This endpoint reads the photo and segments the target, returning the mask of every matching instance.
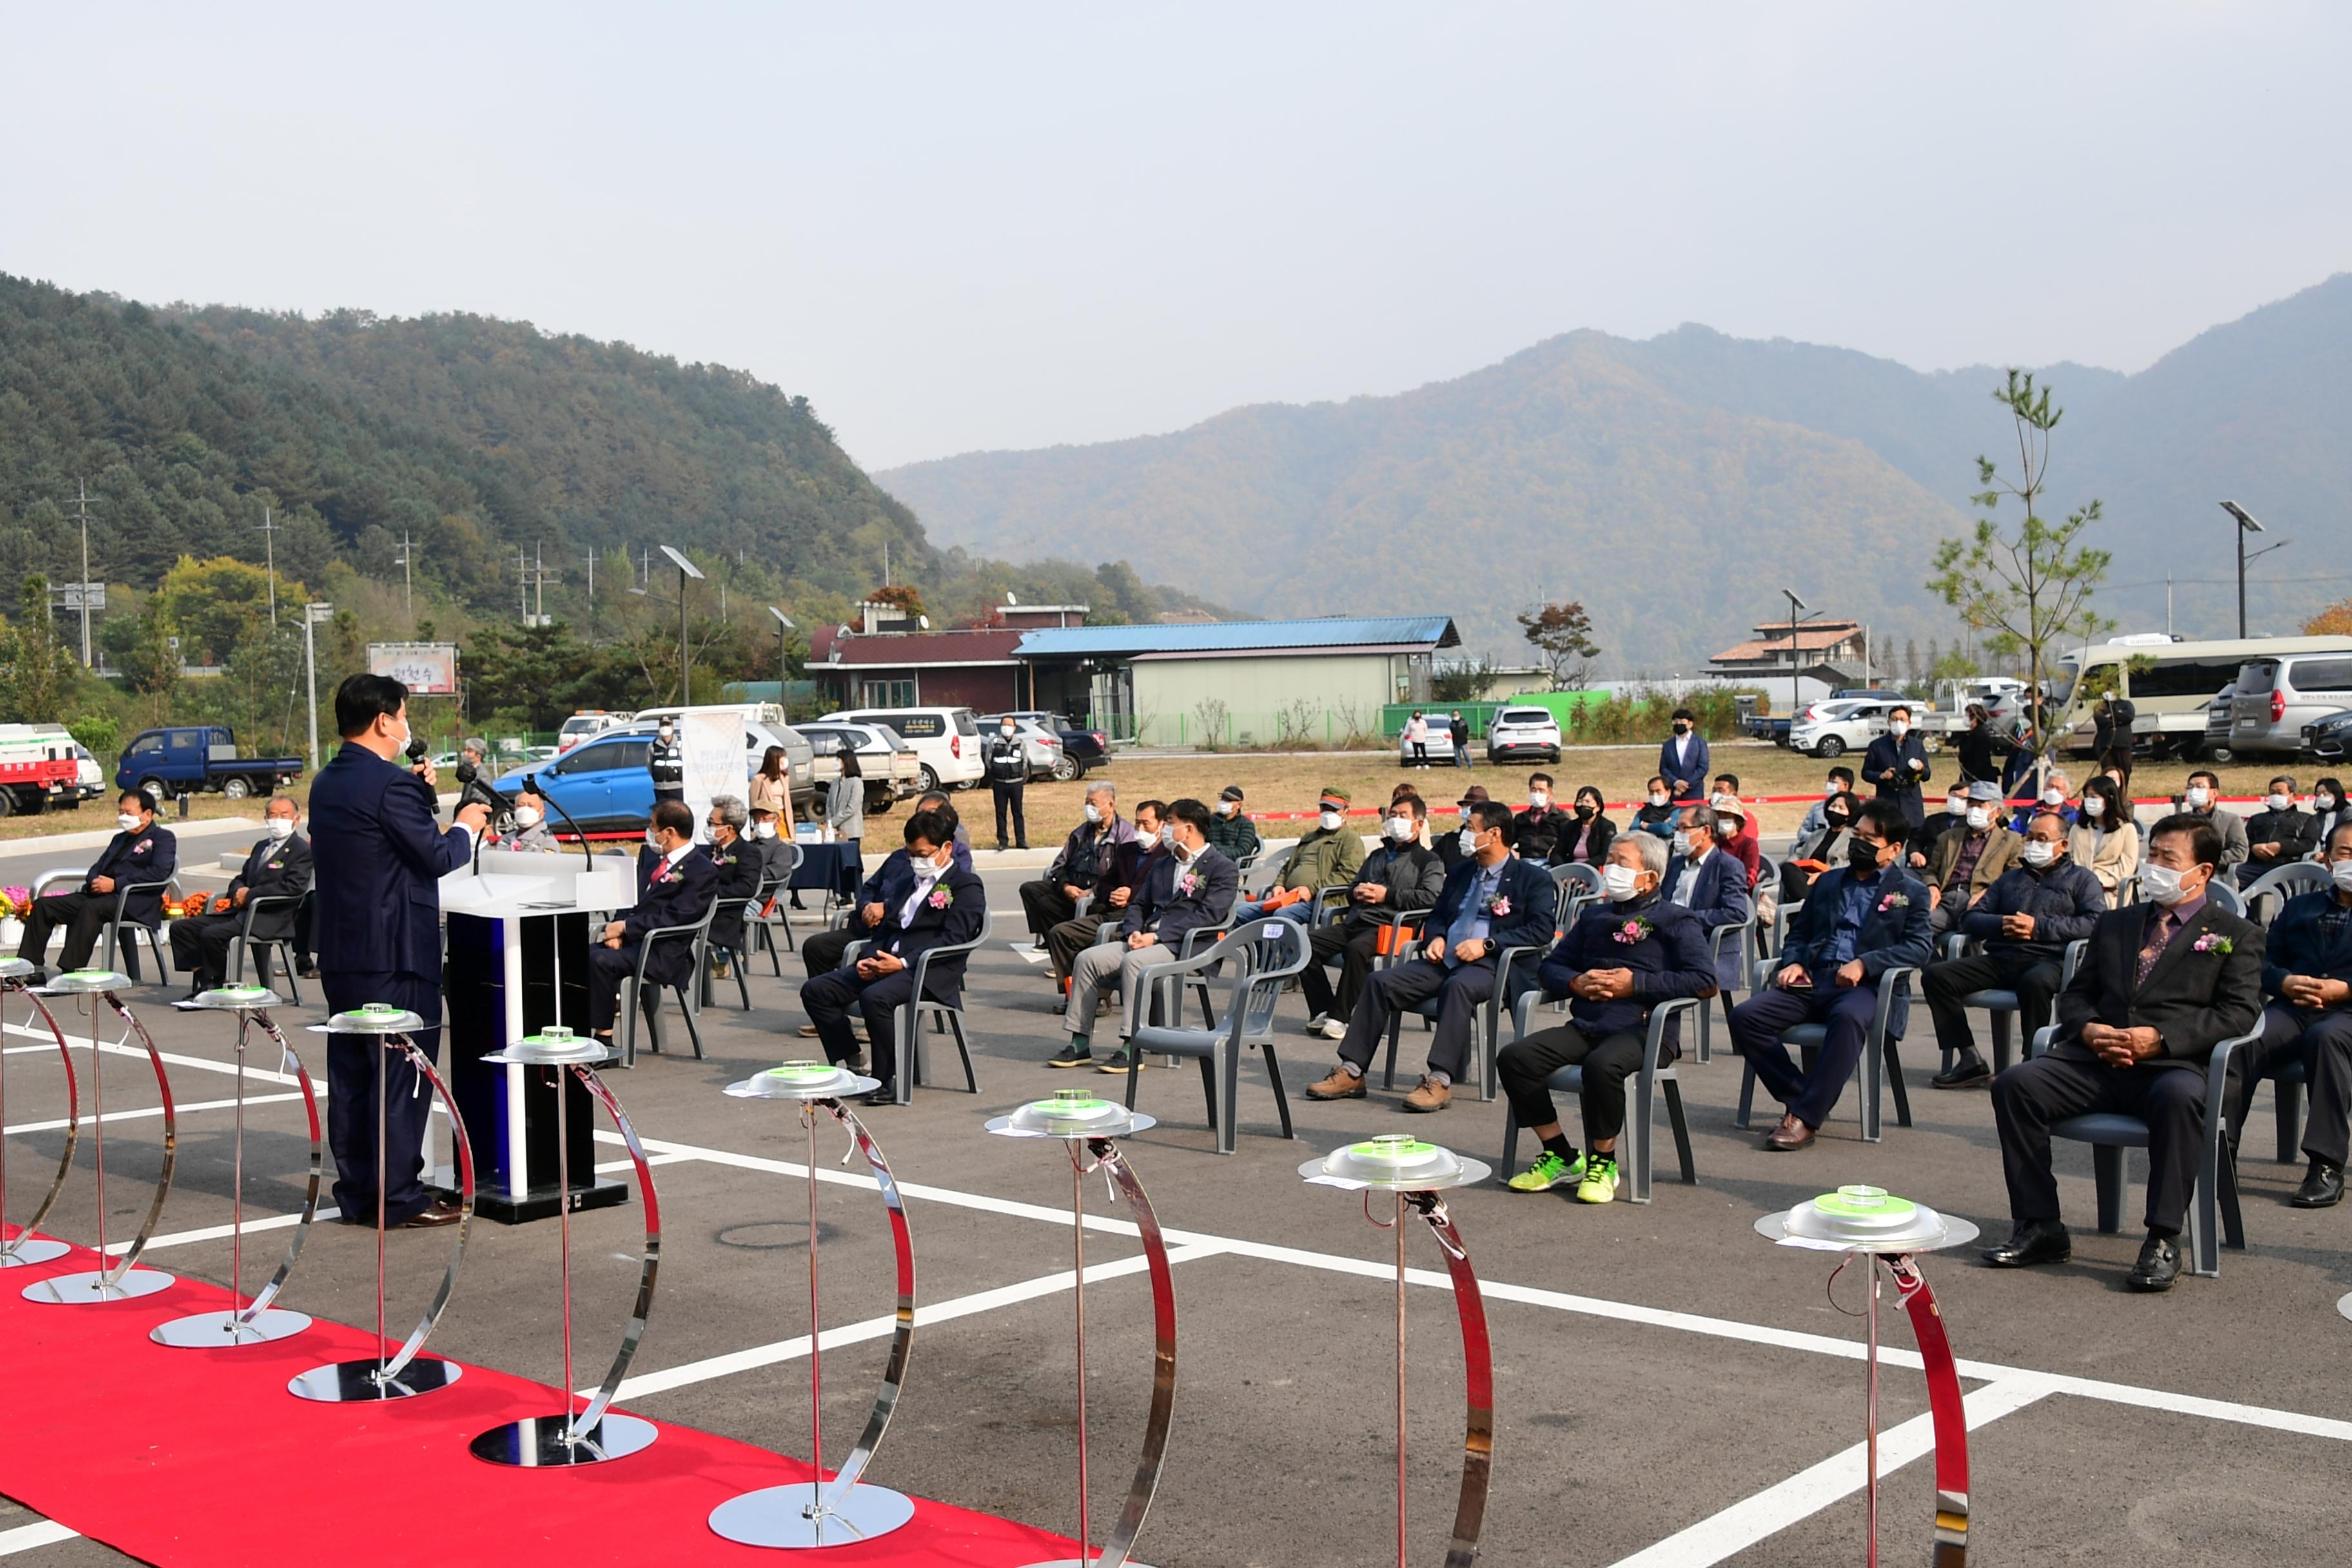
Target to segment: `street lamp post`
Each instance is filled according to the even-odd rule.
[[[768,607],[779,628],[780,658],[779,670],[779,704],[782,706],[789,672],[789,638],[795,624],[780,609],[772,605]]]
[[[2245,539],[2247,532],[2263,532],[2263,526],[2236,501],[2224,500],[2219,504],[2235,521],[2237,606],[2238,636],[2242,640],[2247,635],[2245,574],[2246,563]]]
[[[1809,608],[1791,589],[1783,588],[1783,593],[1790,606],[1790,619],[1791,673],[1791,719],[1793,722],[1801,705],[1800,693],[1801,657],[1798,642],[1800,627],[1800,612]]]
[[[304,635],[309,704],[309,747],[311,771],[315,773],[320,766],[314,626],[332,616],[331,603],[313,602],[304,605]]]

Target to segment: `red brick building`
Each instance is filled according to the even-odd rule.
[[[982,713],[1033,707],[1029,669],[1013,654],[1024,634],[1037,629],[1083,625],[1087,610],[1084,605],[1002,605],[994,613],[999,625],[934,632],[894,606],[868,602],[860,605],[862,627],[827,626],[813,632],[806,672],[833,704],[844,708],[964,705]]]

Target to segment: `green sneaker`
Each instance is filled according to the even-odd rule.
[[[1587,1171],[1587,1157],[1580,1152],[1571,1163],[1548,1149],[1541,1152],[1532,1164],[1524,1172],[1508,1179],[1508,1189],[1518,1192],[1542,1192],[1580,1178]]]
[[[1583,1170],[1582,1178],[1575,1194],[1576,1201],[1588,1204],[1604,1204],[1613,1201],[1619,1179],[1619,1167],[1612,1158],[1603,1155],[1595,1155],[1581,1163]]]

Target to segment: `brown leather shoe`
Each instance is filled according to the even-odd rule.
[[[1424,1076],[1416,1088],[1404,1098],[1402,1104],[1404,1110],[1415,1112],[1433,1112],[1446,1108],[1452,1098],[1451,1088],[1430,1076]]]
[[[404,1222],[402,1228],[437,1228],[457,1223],[463,1216],[463,1212],[458,1206],[441,1200],[436,1200],[425,1210]]]
[[[1792,1115],[1785,1115],[1780,1124],[1765,1136],[1762,1146],[1765,1150],[1774,1152],[1790,1152],[1809,1147],[1817,1138],[1817,1131]]]
[[[1307,1087],[1305,1092],[1309,1100],[1332,1100],[1349,1098],[1364,1098],[1367,1092],[1365,1076],[1349,1074],[1344,1066],[1336,1066],[1327,1078]]]

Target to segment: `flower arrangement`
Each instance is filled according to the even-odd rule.
[[[1195,874],[1188,872],[1180,879],[1178,886],[1180,893],[1184,896],[1191,896],[1198,889],[1199,880]]]
[[[2193,942],[2191,951],[2197,952],[2216,952],[2227,956],[2234,951],[2234,943],[2230,937],[2212,932],[2208,932],[2201,935]]]
[[[937,910],[946,909],[950,904],[952,898],[951,891],[948,888],[940,887],[934,889],[926,900],[929,907]]]
[[[30,912],[31,895],[28,889],[22,886],[0,887],[0,919],[23,917]]]
[[[1612,932],[1613,941],[1629,945],[1637,944],[1654,931],[1654,925],[1645,917],[1636,916],[1622,922]]]
[[[1908,908],[1911,901],[1908,896],[1900,892],[1890,892],[1883,898],[1877,906],[1877,912],[1885,913],[1894,910]]]
[[[1506,918],[1511,913],[1512,905],[1507,895],[1497,895],[1489,901],[1486,907],[1486,913],[1493,918]]]

